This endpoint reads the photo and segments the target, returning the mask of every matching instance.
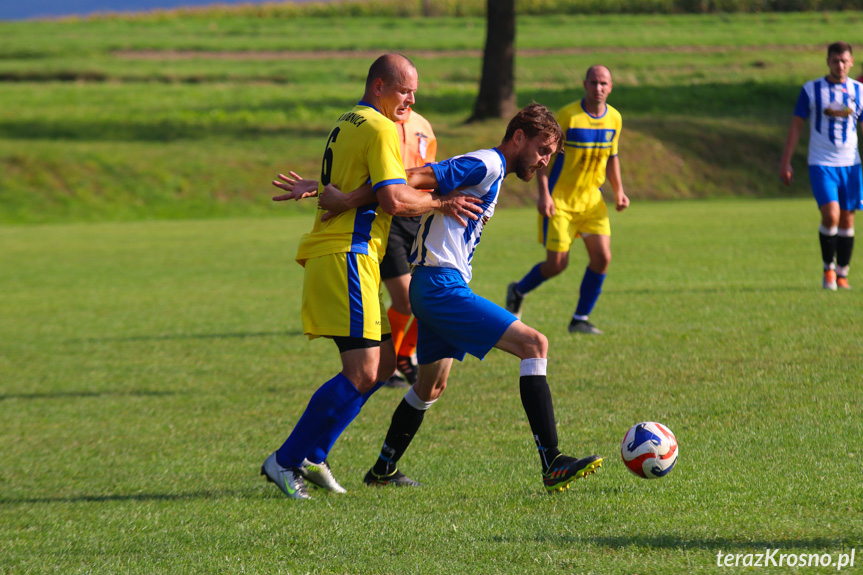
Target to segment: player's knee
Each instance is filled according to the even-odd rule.
[[[442,395],[446,388],[447,384],[446,378],[432,382],[428,382],[418,381],[418,383],[414,385],[414,390],[418,397],[426,402],[435,401]]]
[[[396,368],[396,364],[395,359],[382,359],[377,370],[376,381],[385,381],[395,372]]]
[[[610,251],[602,251],[595,254],[591,257],[590,265],[589,266],[592,271],[602,274],[606,273],[611,263],[611,255]]]
[[[367,370],[356,373],[353,378],[350,378],[352,382],[360,393],[364,393],[372,389],[379,379],[379,375],[378,371]]]
[[[568,260],[549,260],[542,269],[543,276],[547,279],[556,276],[560,274],[567,268],[568,264]]]
[[[532,332],[525,343],[521,359],[543,358],[547,357],[548,347],[548,340],[545,335],[533,329]]]

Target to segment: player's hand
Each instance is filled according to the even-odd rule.
[[[318,199],[318,208],[326,211],[321,218],[321,222],[326,221],[339,214],[351,209],[347,201],[348,194],[342,193],[342,191],[333,184],[328,184],[320,193]]]
[[[272,197],[274,201],[298,200],[317,195],[318,181],[305,179],[294,172],[290,171],[290,177],[283,174],[278,175],[279,180],[273,180],[271,184],[289,193]]]
[[[473,220],[477,220],[484,210],[479,204],[483,201],[476,196],[453,192],[441,198],[441,206],[437,209],[442,213],[452,217],[458,221],[460,225],[467,226],[467,219]]]
[[[615,194],[616,211],[621,212],[626,209],[630,205],[630,201],[628,197],[622,190],[619,194]]]
[[[551,195],[547,193],[541,193],[538,200],[537,205],[538,211],[542,216],[547,218],[553,216],[555,213],[554,201]]]
[[[794,179],[793,172],[793,168],[789,165],[785,165],[780,167],[780,171],[779,175],[780,179],[786,186],[790,186]]]

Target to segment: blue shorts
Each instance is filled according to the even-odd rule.
[[[428,364],[446,358],[452,358],[462,361],[467,352],[481,360],[495,346],[510,325],[518,320],[514,315],[496,304],[473,293],[457,269],[426,266],[414,267],[410,287],[410,300],[412,311],[418,321],[417,359],[419,364]]]
[[[813,194],[819,207],[831,202],[838,202],[841,210],[852,211],[863,208],[863,171],[860,164],[847,167],[836,167],[813,165],[809,165],[809,173]]]

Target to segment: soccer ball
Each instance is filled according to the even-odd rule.
[[[623,439],[621,446],[621,456],[628,469],[640,477],[648,479],[660,478],[668,474],[675,466],[678,456],[678,446],[676,438],[669,428],[659,423],[653,422],[641,422],[630,428]]]

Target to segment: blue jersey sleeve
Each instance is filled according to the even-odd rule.
[[[807,93],[805,89],[801,89],[794,111],[794,115],[800,117],[804,119],[808,118],[810,111],[809,109],[810,105],[810,101]]]
[[[459,188],[477,185],[482,182],[488,173],[488,169],[485,163],[475,157],[461,156],[462,157],[451,158],[431,165],[438,183],[440,193],[446,194]]]

